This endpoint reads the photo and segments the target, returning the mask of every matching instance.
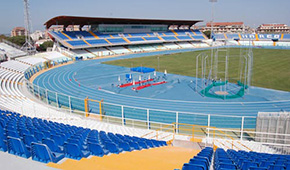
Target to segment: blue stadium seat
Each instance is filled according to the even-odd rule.
[[[284,165],[285,164],[287,160],[277,160],[276,162],[275,160],[275,165]]]
[[[237,169],[236,165],[232,164],[221,163],[221,165],[220,163],[217,169],[218,170],[224,169],[231,170],[236,170]]]
[[[87,44],[82,40],[70,40],[72,41],[68,41],[66,42],[73,46],[88,46],[88,44]]]
[[[139,37],[134,37],[136,38],[127,38],[128,40],[132,42],[136,42],[141,41],[142,42],[143,41],[144,43],[144,39]]]
[[[187,36],[178,36],[176,37],[180,40],[193,40],[191,37]]]
[[[27,129],[19,129],[19,135],[23,136],[26,135],[30,135],[30,131]]]
[[[87,40],[88,43],[92,45],[101,45],[110,44],[108,42],[103,39],[96,39],[92,40]]]
[[[53,140],[54,140],[55,143],[60,146],[64,144],[64,137],[60,136],[62,135],[52,134],[50,138]]]
[[[103,149],[99,144],[95,143],[90,143],[88,144],[89,148],[88,146],[90,152],[92,153],[90,154],[101,157],[109,153],[108,151]]]
[[[195,39],[200,40],[204,40],[205,38],[203,36],[199,35],[195,36],[191,36]]]
[[[30,152],[28,150],[25,146],[23,142],[22,143],[21,139],[8,136],[7,139],[8,152],[11,154],[13,154],[21,157],[28,158],[31,156]]]
[[[87,157],[91,154],[90,153],[89,151],[81,150],[77,144],[71,143],[65,143],[64,145],[65,155],[66,157],[74,159],[79,160],[84,157]]]
[[[23,141],[26,146],[27,147],[31,147],[31,143],[33,142],[37,142],[37,140],[33,135],[29,135],[25,134],[23,137]]]
[[[162,38],[167,41],[177,41],[177,39],[173,36],[163,36]]]
[[[270,166],[269,170],[285,170],[285,166],[281,165],[270,165]]]
[[[53,152],[63,153],[63,148],[59,147],[54,141],[53,139],[43,139],[42,143],[44,144]]]
[[[122,142],[118,143],[119,148],[121,148],[125,151],[126,151],[130,152],[134,150],[134,148],[130,147],[130,145],[126,142]]]
[[[258,163],[253,162],[249,161],[245,161],[244,163],[243,161],[242,170],[248,170],[250,166],[251,167],[258,167]]]
[[[162,41],[157,37],[143,37],[148,41]]]
[[[148,149],[149,148],[146,143],[142,141],[138,141],[138,145],[143,149]]]
[[[150,147],[150,148],[154,148],[154,147],[153,143],[149,140],[145,140],[146,145]]]
[[[262,167],[249,167],[249,170],[268,170],[268,168]]]
[[[193,159],[198,160],[205,160],[207,165],[208,168],[210,166],[210,162],[208,158],[209,157],[195,156],[194,155]]]
[[[142,149],[139,145],[139,144],[135,142],[130,141],[128,142],[130,146],[131,147],[132,147],[136,150],[141,150]]]
[[[35,133],[34,131],[34,136],[36,139],[36,140],[41,142],[44,137],[44,134],[41,132],[36,131]]]
[[[0,136],[0,151],[6,152],[7,150],[7,146],[5,142],[3,137]]]
[[[56,163],[62,159],[64,158],[64,154],[51,152],[49,148],[44,144],[34,143],[32,143],[32,159],[41,162],[46,163],[51,162]]]
[[[190,158],[189,164],[193,164],[202,165],[203,166],[205,170],[208,170],[209,169],[207,161],[204,159],[205,160],[197,159],[193,159],[195,158],[191,159]]]
[[[191,164],[185,163],[182,168],[182,170],[205,170],[203,166],[201,165]]]
[[[6,136],[8,136],[16,138],[20,138],[19,134],[17,134],[19,133],[13,130],[7,130],[6,132]]]
[[[106,39],[113,44],[127,44],[127,43],[124,39],[120,38],[109,38],[111,39]]]
[[[111,153],[119,154],[119,153],[123,151],[122,149],[117,147],[117,145],[111,142],[106,142],[104,143],[105,149],[106,149]]]
[[[261,162],[259,167],[262,167],[269,168],[270,165],[274,165],[275,162],[270,161],[272,162],[266,161],[262,161],[264,162]]]
[[[68,143],[73,143],[78,145],[81,150],[86,150],[87,148],[87,146],[85,145],[83,145],[82,140],[78,139],[73,137],[73,138],[68,139],[67,142]]]
[[[286,170],[290,170],[290,163],[286,163],[285,165],[286,169]],[[289,162],[289,160],[287,161]]]

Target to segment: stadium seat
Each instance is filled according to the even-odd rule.
[[[33,143],[32,144],[32,159],[41,162],[46,163],[51,162],[56,163],[62,159],[64,158],[64,154],[56,153],[51,152],[51,151],[45,144]]]
[[[217,169],[218,170],[224,169],[231,170],[236,170],[237,169],[236,165],[232,164],[221,163],[221,165],[220,163]]]
[[[53,139],[43,139],[42,143],[44,144],[53,152],[63,153],[63,148],[59,147],[54,141]]]
[[[244,161],[242,166],[242,170],[248,170],[250,166],[251,167],[258,167],[258,163],[256,163],[249,161]]]
[[[149,148],[146,143],[142,141],[138,141],[138,145],[143,149],[148,149]]]
[[[89,151],[81,150],[77,144],[71,143],[65,143],[64,147],[65,155],[66,157],[74,159],[79,160],[84,157],[88,157],[90,153]]]
[[[44,134],[41,132],[36,131],[35,133],[34,131],[34,136],[37,140],[37,141],[41,142],[44,137]]]
[[[130,152],[134,150],[134,148],[130,147],[130,145],[126,142],[122,142],[118,143],[119,148],[121,148],[125,151],[126,151]]]
[[[150,148],[154,148],[153,142],[152,142],[149,140],[145,140],[146,145],[150,147]]]
[[[249,170],[268,170],[268,168],[262,167],[249,167]]]
[[[37,142],[37,139],[32,135],[25,134],[23,137],[23,141],[26,146],[27,147],[31,147],[31,143],[33,142]]]
[[[16,138],[20,138],[19,134],[15,131],[13,130],[7,130],[6,132],[6,136],[8,136]]]
[[[123,151],[122,149],[117,147],[117,145],[111,142],[105,142],[104,146],[105,144],[105,149],[107,149],[110,153],[114,153],[117,154]]]
[[[261,162],[259,167],[262,167],[269,168],[270,165],[274,165],[274,162],[270,161],[272,162],[266,161],[262,161],[264,162]]]
[[[136,150],[141,150],[142,149],[139,145],[139,144],[135,142],[130,141],[128,142],[130,146],[131,147],[132,147]]]
[[[189,164],[194,164],[203,166],[205,170],[206,170],[210,169],[208,167],[207,161],[205,159],[203,160],[199,159],[199,160],[192,158],[194,159],[190,159]]]
[[[28,152],[28,151],[24,144],[21,140],[21,139],[8,136],[7,139],[8,152],[11,154],[13,154],[21,157],[28,158],[31,156],[30,152]]]
[[[185,163],[182,168],[182,170],[205,170],[203,166],[201,165],[191,164]]]
[[[196,160],[206,160],[208,168],[210,165],[210,161],[208,157],[198,156],[197,156],[192,157]],[[228,162],[227,161],[227,163],[228,163]]]
[[[6,152],[7,150],[7,146],[5,142],[4,143],[4,138],[0,136],[0,151]]]
[[[284,170],[285,168],[285,166],[279,165],[270,165],[270,166],[269,170]]]
[[[90,143],[88,144],[90,153],[93,155],[101,157],[109,153],[109,151],[103,149],[99,144],[95,143]]]
[[[64,144],[64,137],[60,136],[62,135],[52,134],[50,138],[53,140],[55,141],[53,142],[57,143],[55,144],[60,146]]]

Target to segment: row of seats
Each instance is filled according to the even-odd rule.
[[[216,170],[228,169],[229,170],[236,170],[237,168],[236,164],[234,163],[233,162],[228,154],[224,149],[218,148],[215,153],[214,156],[213,168]]]
[[[289,164],[290,159],[290,155],[271,154],[265,153],[260,153],[249,151],[251,152],[242,151],[228,150],[227,152],[231,159],[236,164],[239,169],[244,170],[249,170],[247,169],[256,170],[269,170],[267,169],[274,170],[286,170],[284,169],[290,170],[290,162]]]
[[[143,33],[121,34],[101,34],[96,32],[78,31],[71,31],[51,32],[51,35],[58,39],[65,42],[71,46],[76,47],[82,47],[99,46],[115,44],[129,44],[131,43],[152,41],[156,42],[171,41],[184,41],[189,40],[187,41],[198,40],[205,40],[205,36],[198,30],[179,30],[175,31],[171,31],[160,33]]]
[[[26,158],[32,157],[33,160],[46,163],[51,162],[57,162],[65,157],[78,160],[84,157],[88,157],[89,155],[102,156],[111,153],[118,154],[122,152],[130,152],[136,150],[148,149],[151,148],[165,146],[167,145],[165,141],[160,141],[141,138],[133,136],[124,135],[109,133],[102,131],[93,130],[89,129],[40,119],[27,117],[14,112],[0,110],[0,150],[5,152],[7,151],[12,154]]]
[[[189,40],[187,41],[198,40],[204,40],[204,37],[200,35],[201,36],[193,36],[191,37],[186,35],[184,36],[161,36],[161,39],[157,37],[151,37],[133,38],[127,38],[127,40],[126,40],[122,38],[116,38],[98,39],[93,39],[85,40],[81,39],[71,40],[65,41],[72,46],[87,46],[85,47],[96,45],[100,46],[104,45],[117,44],[128,44],[138,42],[156,41],[160,42],[167,41],[184,41]]]
[[[218,148],[215,153],[214,161],[214,165],[213,166],[215,170],[227,169],[232,170],[237,170],[235,169],[242,170],[290,170],[290,164],[288,163],[290,160],[290,155],[285,155],[271,154],[263,153],[240,151],[230,150],[230,149],[226,151],[224,149]]]
[[[188,35],[195,36],[199,36],[204,35],[198,30],[178,30],[172,31],[170,30],[166,32],[159,32],[151,33],[153,32],[147,33],[134,33],[114,34],[103,34],[98,32],[78,31],[57,31],[51,32],[56,35],[63,40],[68,40],[84,38],[85,39],[93,39],[98,38],[102,39],[109,38],[120,38],[124,37],[128,38],[143,37],[147,37],[166,36],[183,36]]]
[[[257,40],[290,40],[290,34],[215,34],[214,37],[217,40],[227,40],[225,39],[231,40],[235,40],[233,39],[240,40],[250,40],[248,39]]]
[[[210,167],[212,159],[213,152],[213,148],[207,147],[201,151],[195,156],[191,159],[190,158],[189,163],[185,163],[182,168],[182,170],[210,170]]]

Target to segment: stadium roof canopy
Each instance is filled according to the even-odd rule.
[[[146,25],[144,24],[153,25],[190,25],[190,26],[202,21],[203,20],[174,20],[154,19],[139,19],[119,18],[110,18],[92,17],[88,17],[68,16],[57,16],[47,21],[44,25],[45,25],[47,29],[51,27],[53,25],[62,25],[66,26],[71,25],[82,25],[80,26],[88,25],[109,24],[127,24]]]

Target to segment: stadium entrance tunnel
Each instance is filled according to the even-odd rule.
[[[234,99],[243,97],[245,93],[245,89],[249,88],[248,87],[239,81],[235,85],[231,90],[228,90],[225,86],[230,85],[228,82],[229,81],[221,81],[219,82],[215,81],[211,81],[213,82],[204,89],[200,91],[201,94],[206,97],[217,98],[226,100],[227,99]],[[231,84],[232,87],[235,84]],[[227,89],[227,90],[222,91],[224,90],[222,89]],[[237,89],[239,90],[234,90]]]

